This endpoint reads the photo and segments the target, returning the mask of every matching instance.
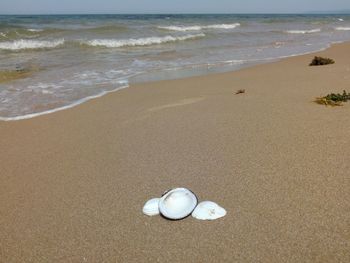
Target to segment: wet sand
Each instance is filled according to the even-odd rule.
[[[9,82],[20,79],[28,78],[29,77],[33,74],[41,70],[43,70],[36,65],[32,64],[29,64],[25,65],[16,65],[14,68],[5,70],[0,70],[0,83],[4,83]]]
[[[0,71],[0,83],[8,82],[11,81],[19,79],[28,77],[30,74],[30,73],[26,71],[8,70]]]
[[[313,102],[314,98],[332,92],[350,91],[350,43],[336,45],[317,54],[335,59],[335,65],[316,67],[307,66],[315,54],[295,57],[234,72],[177,80],[138,84],[70,109],[26,120],[0,123],[0,262],[350,262],[350,101],[341,107],[326,107]],[[148,217],[142,214],[142,205],[150,198],[159,196],[167,189],[179,186],[188,187],[196,193],[200,200],[212,200],[223,206],[228,212],[224,218],[210,222],[196,220],[190,217],[181,221],[168,221],[158,216]],[[234,95],[238,89],[246,89],[244,94]]]

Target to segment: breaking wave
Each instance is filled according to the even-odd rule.
[[[335,30],[342,31],[349,31],[350,29],[350,27],[336,27]]]
[[[157,28],[161,29],[175,31],[199,31],[205,29],[233,29],[241,25],[239,23],[235,23],[233,24],[217,24],[202,26],[160,26]]]
[[[44,30],[42,29],[27,29],[28,31],[33,32],[41,32]]]
[[[322,30],[319,28],[315,29],[307,30],[291,30],[285,31],[286,33],[297,34],[308,34],[320,32]]]
[[[191,35],[179,36],[175,36],[153,37],[134,39],[119,39],[121,40],[113,39],[96,39],[82,42],[82,44],[85,44],[91,46],[100,46],[112,48],[115,48],[127,46],[145,46],[149,45],[166,43],[171,42],[188,40],[203,37],[206,35],[202,33],[200,34]]]
[[[59,39],[50,41],[46,40],[30,40],[20,39],[22,40],[18,40],[9,42],[0,42],[0,49],[7,50],[16,50],[33,49],[54,48],[64,44],[64,39]]]

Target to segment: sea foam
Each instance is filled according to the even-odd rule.
[[[12,121],[28,119],[43,115],[44,115],[68,109],[74,107],[90,100],[98,98],[110,93],[129,87],[128,84],[125,85],[117,88],[113,90],[101,92],[95,95],[88,96],[73,102],[73,103],[67,105],[44,111],[40,112],[26,114],[24,115],[20,115],[12,117],[1,117],[0,115],[0,121]]]
[[[342,31],[349,31],[350,29],[350,27],[336,27],[335,30]]]
[[[100,46],[112,48],[115,48],[127,46],[145,46],[149,45],[166,43],[171,42],[188,40],[203,37],[206,35],[202,33],[201,34],[178,36],[150,37],[146,38],[130,39],[96,39],[82,42],[82,44],[85,44],[91,46]]]
[[[28,31],[33,32],[40,32],[44,30],[42,29],[27,29]]]
[[[161,29],[175,31],[199,31],[205,29],[233,29],[241,25],[239,23],[235,23],[233,24],[217,24],[202,26],[197,25],[191,26],[160,26],[157,28]]]
[[[288,33],[295,34],[307,34],[316,33],[321,31],[321,29],[317,28],[318,29],[304,30],[289,30],[285,31]]]
[[[10,42],[0,42],[0,49],[7,50],[15,50],[32,49],[53,48],[54,48],[63,44],[64,44],[64,39],[59,39],[50,41],[46,40],[32,40],[20,39],[22,40],[18,40]]]

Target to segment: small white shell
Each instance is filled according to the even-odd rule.
[[[198,204],[198,205],[192,213],[192,216],[197,219],[202,220],[214,220],[222,217],[226,215],[226,210],[214,202],[210,201],[204,201]]]
[[[148,200],[143,207],[143,213],[146,215],[151,216],[158,215],[159,213],[159,206],[158,206],[160,198],[154,198],[149,200]]]
[[[162,215],[166,218],[174,220],[182,219],[190,215],[195,208],[198,202],[196,197],[193,192],[185,188],[175,188],[165,193],[161,198],[159,202],[159,210]]]

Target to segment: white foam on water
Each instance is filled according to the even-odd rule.
[[[190,26],[186,27],[180,26],[160,26],[157,28],[162,29],[176,31],[199,31],[203,28],[202,27],[198,26]]]
[[[115,48],[127,46],[145,46],[149,45],[166,43],[170,42],[181,41],[199,38],[204,36],[206,35],[202,33],[200,34],[191,35],[177,36],[171,36],[157,37],[153,37],[134,39],[96,39],[87,41],[83,41],[82,44],[86,44],[90,46],[100,46],[112,48]]]
[[[232,65],[230,66],[244,64],[245,62],[249,62],[249,60],[227,60],[225,61],[218,61],[210,63],[206,63],[192,64],[175,67],[171,67],[162,69],[162,70],[167,71],[176,71],[188,68],[194,69],[197,68],[206,68],[223,66],[228,65]]]
[[[235,23],[233,24],[217,24],[205,26],[202,28],[207,29],[233,29],[241,25],[239,24],[241,23]]]
[[[29,91],[37,93],[48,94],[52,94],[54,93],[53,90],[56,90],[64,87],[62,85],[58,85],[51,83],[41,83],[41,82],[36,85],[29,85],[26,90],[27,91]]]
[[[241,23],[236,23],[232,24],[217,24],[202,26],[197,25],[193,26],[160,26],[157,28],[162,29],[174,31],[199,31],[205,29],[233,29],[241,25],[239,24]]]
[[[54,48],[64,44],[64,39],[59,39],[50,41],[48,40],[32,40],[20,39],[22,40],[18,40],[10,42],[0,42],[0,49],[7,50],[16,50],[33,49]]]
[[[42,29],[27,29],[28,31],[33,32],[40,32],[44,30]]]
[[[319,28],[315,29],[307,30],[289,30],[285,31],[286,33],[295,34],[308,34],[320,32],[322,30]]]
[[[28,119],[43,115],[44,115],[68,109],[74,107],[90,100],[98,98],[110,93],[129,87],[128,85],[125,85],[110,91],[104,91],[98,94],[89,96],[76,101],[68,105],[40,112],[36,113],[27,114],[13,117],[0,117],[0,121],[14,121]],[[127,83],[122,83],[125,84]]]
[[[342,31],[349,31],[350,29],[350,27],[336,27],[335,30]]]

